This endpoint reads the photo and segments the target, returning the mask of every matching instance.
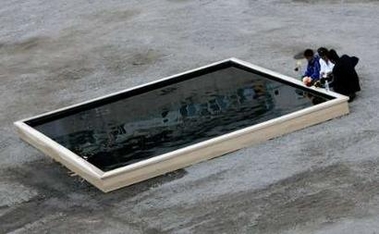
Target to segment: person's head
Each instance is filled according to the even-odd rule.
[[[333,63],[337,63],[336,62],[339,58],[338,54],[337,53],[334,49],[331,49],[327,54],[328,59]]]
[[[328,59],[327,55],[329,51],[325,48],[323,47],[319,47],[321,48],[317,49],[317,52],[321,59],[325,60],[323,61],[328,61]]]
[[[312,49],[306,49],[303,54],[306,60],[309,62],[313,59],[314,55],[314,53]]]

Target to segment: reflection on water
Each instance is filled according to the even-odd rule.
[[[259,123],[326,101],[326,98],[311,95],[295,88],[234,67],[230,67],[162,88],[72,115],[37,126],[35,128],[85,159],[102,170],[107,171],[165,153],[199,142]]]

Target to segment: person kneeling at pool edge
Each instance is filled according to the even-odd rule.
[[[313,50],[311,49],[306,49],[303,54],[307,61],[308,61],[307,68],[303,76],[302,75],[302,80],[305,85],[309,87],[312,86],[315,82],[319,80],[320,76],[320,65],[319,61],[320,59],[318,55],[315,55]]]

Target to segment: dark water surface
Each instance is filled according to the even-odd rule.
[[[208,71],[195,77],[188,77],[182,80],[178,79],[174,83],[155,88],[118,100],[109,101],[73,111],[56,115],[42,120],[28,121],[30,125],[104,171],[107,171],[143,160],[250,126],[323,102],[332,98],[325,95],[307,92],[300,87],[282,83],[266,75],[233,66],[225,66],[213,71]]]

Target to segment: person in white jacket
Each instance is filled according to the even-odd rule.
[[[327,57],[328,51],[326,48],[322,47],[320,47],[317,51],[318,54],[320,58],[319,62],[320,64],[320,78],[328,78],[332,73],[334,65]]]

